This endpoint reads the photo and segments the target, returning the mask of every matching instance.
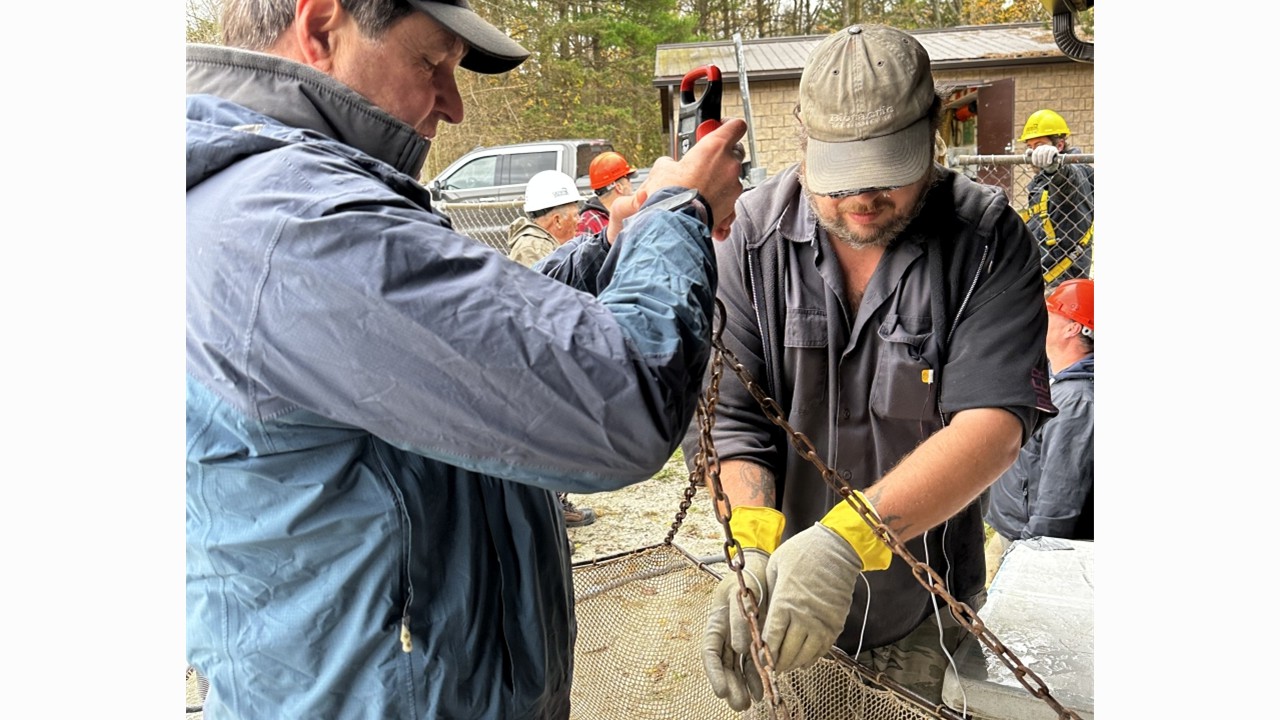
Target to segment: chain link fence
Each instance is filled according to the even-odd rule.
[[[523,200],[496,202],[433,202],[432,209],[449,218],[455,230],[495,249],[505,255],[509,252],[508,233],[510,225],[518,218],[524,215],[523,208]]]
[[[1031,230],[1042,250],[1042,264],[1047,290],[1068,279],[1093,277],[1093,194],[1094,158],[1092,154],[1071,153],[1060,156],[1060,165],[1049,172],[1034,167],[1024,155],[957,155],[948,161],[952,168],[982,183],[1000,187]],[[508,227],[523,213],[521,200],[503,202],[438,202],[433,207],[449,218],[456,230],[504,254],[508,252]]]
[[[1032,165],[1024,155],[957,155],[948,162],[952,168],[982,183],[1000,187],[1028,226],[1041,248],[1042,268],[1047,290],[1068,279],[1093,277],[1094,219],[1094,158],[1093,154],[1069,153],[1060,156],[1058,167],[1042,170]]]

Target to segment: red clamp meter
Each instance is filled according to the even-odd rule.
[[[683,156],[692,146],[706,134],[718,128],[721,123],[722,83],[720,69],[715,65],[706,65],[694,69],[683,77],[680,88],[680,103],[677,132],[678,158]],[[701,95],[695,98],[694,90],[698,80],[703,78],[707,81]]]

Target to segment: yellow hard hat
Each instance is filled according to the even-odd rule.
[[[1042,109],[1035,112],[1028,118],[1018,142],[1025,142],[1032,138],[1056,135],[1069,136],[1070,131],[1064,119],[1057,113],[1048,109]]]

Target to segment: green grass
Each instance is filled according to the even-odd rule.
[[[667,462],[662,469],[655,474],[652,479],[664,482],[677,482],[684,483],[688,481],[688,471],[685,465],[684,460],[683,452],[681,448],[677,448],[675,452]]]

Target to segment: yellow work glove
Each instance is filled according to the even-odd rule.
[[[734,711],[743,711],[749,707],[752,698],[758,700],[764,695],[759,675],[750,658],[751,634],[750,625],[738,606],[739,583],[737,574],[730,568],[713,592],[709,618],[702,651],[705,671],[716,696],[725,700]],[[743,572],[746,583],[756,596],[759,618],[763,620],[767,601],[766,575],[770,554],[779,545],[786,520],[779,511],[764,507],[743,506],[733,509],[729,524],[731,532],[743,549]]]
[[[825,654],[835,642],[843,628],[851,606],[856,581],[861,572],[884,569],[889,566],[893,554],[852,506],[841,500],[822,520],[783,543],[774,553],[767,567],[767,584],[771,593],[769,612],[763,629],[763,639],[772,654],[775,672],[784,672],[812,664]]]

